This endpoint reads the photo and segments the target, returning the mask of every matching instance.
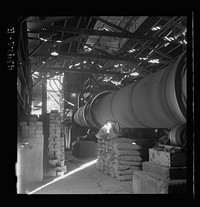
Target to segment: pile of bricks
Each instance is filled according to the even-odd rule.
[[[44,142],[43,127],[42,122],[38,121],[20,121],[21,141],[23,142],[19,142],[19,146],[20,146],[18,153],[18,163],[22,163],[19,166],[20,174],[20,178],[18,179],[21,179],[27,182],[39,182],[43,180],[43,146]]]
[[[49,123],[49,129],[48,148],[48,162],[51,168],[50,169],[47,174],[47,176],[60,176],[64,175],[67,171],[67,167],[65,164],[65,156],[64,137],[62,136],[61,127],[61,117],[59,112],[58,114],[58,111],[54,110],[56,111],[51,111],[49,118],[50,118]]]
[[[38,121],[28,121],[30,122],[24,121],[20,121],[21,131],[22,141],[25,142],[43,142],[44,137],[43,132],[43,127],[42,122]]]

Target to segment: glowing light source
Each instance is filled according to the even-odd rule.
[[[134,49],[132,49],[127,52],[131,53],[137,51]]]
[[[139,74],[140,73],[134,72],[129,75],[134,76],[138,76]]]
[[[167,43],[164,45],[165,47],[169,45],[171,43]]]
[[[111,83],[115,84],[117,87],[117,85],[121,85],[121,81],[116,81],[112,80]]]
[[[105,82],[109,82],[112,78],[113,77],[104,77],[103,81]]]
[[[107,133],[109,133],[112,126],[113,125],[109,122],[107,123],[103,126],[106,130]]]
[[[140,60],[147,60],[148,58],[149,57],[141,58],[143,57],[139,57]]]
[[[68,104],[74,106],[76,106],[74,104],[68,101],[67,102]]]
[[[70,65],[69,68],[73,67],[73,65]]]
[[[108,29],[104,27],[99,29],[99,30],[103,30],[108,31]]]
[[[160,30],[162,28],[159,26],[155,26],[157,27],[152,27],[151,30],[153,31]]]
[[[151,59],[153,60],[149,60],[148,62],[153,63],[159,63],[159,59]]]
[[[79,63],[78,63],[73,66],[77,66],[81,64]]]
[[[42,40],[46,42],[47,40],[48,39],[40,38],[40,40]]]
[[[92,49],[87,46],[84,46],[83,48],[86,52],[90,52]]]
[[[54,56],[58,56],[59,54],[58,53],[54,51],[55,52],[51,52],[51,55]]]
[[[60,40],[55,41],[58,43],[59,43],[63,42]]]
[[[72,97],[76,97],[76,93],[72,93],[71,95]]]

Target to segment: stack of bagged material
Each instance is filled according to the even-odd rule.
[[[99,170],[105,173],[106,173],[108,163],[107,163],[109,155],[109,137],[107,136],[103,136],[98,139],[97,147],[98,145],[97,160],[97,165],[96,165]]]
[[[141,155],[142,154],[138,151],[142,148],[133,142],[133,139],[125,138],[115,138],[111,140],[110,141],[108,137],[102,137],[98,139],[98,150],[97,165],[98,169],[99,169],[106,174],[110,174],[113,177],[120,181],[127,180],[132,180],[133,173],[136,169],[137,170],[141,169],[142,160]]]
[[[142,154],[138,151],[142,148],[141,147],[135,144],[132,139],[124,138],[117,138],[110,141],[110,144],[111,142],[113,148],[115,160],[114,158],[112,166],[113,169],[111,175],[116,177],[116,179],[120,181],[127,180],[132,180],[133,171],[141,169],[142,160],[141,155]],[[113,172],[114,170],[114,174]]]
[[[61,120],[60,113],[57,112],[59,111],[51,111],[50,116],[49,132],[48,145],[48,153],[49,163],[51,166],[51,168],[47,175],[50,176],[58,176],[63,175],[67,172],[67,168],[65,164],[65,152],[64,141],[64,137],[60,136],[62,135],[61,130]]]

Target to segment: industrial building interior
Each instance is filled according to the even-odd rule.
[[[187,76],[186,72],[187,56],[187,16],[18,16],[17,63],[17,154],[16,173],[17,179],[16,188],[18,194],[183,194],[187,193],[186,156],[187,149],[186,126]]]

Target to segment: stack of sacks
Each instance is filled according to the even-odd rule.
[[[64,141],[64,137],[60,136],[62,135],[61,130],[61,120],[60,113],[57,112],[59,111],[51,111],[50,116],[49,132],[48,145],[48,152],[49,164],[51,165],[52,169],[51,168],[48,174],[50,176],[58,176],[63,175],[67,172],[67,168],[65,164],[65,152]]]
[[[115,138],[110,141],[111,146],[112,145],[115,159],[113,160],[110,171],[111,176],[116,177],[116,179],[120,181],[127,180],[132,180],[133,171],[141,169],[142,160],[141,155],[139,151],[141,148],[141,147],[135,144],[132,139],[124,138]]]
[[[133,173],[136,169],[137,170],[141,169],[142,160],[141,155],[142,154],[138,151],[142,148],[133,142],[133,139],[125,138],[115,138],[110,140],[109,137],[100,137],[98,140],[98,149],[97,164],[97,168],[101,171],[106,174],[109,174],[113,177],[120,181],[127,180],[132,180]]]
[[[97,147],[98,145],[97,159],[97,163],[96,165],[99,170],[103,172],[105,172],[106,168],[106,158],[108,155],[108,148],[107,144],[108,146],[109,137],[105,136],[101,136],[103,137],[99,137],[98,140]]]

